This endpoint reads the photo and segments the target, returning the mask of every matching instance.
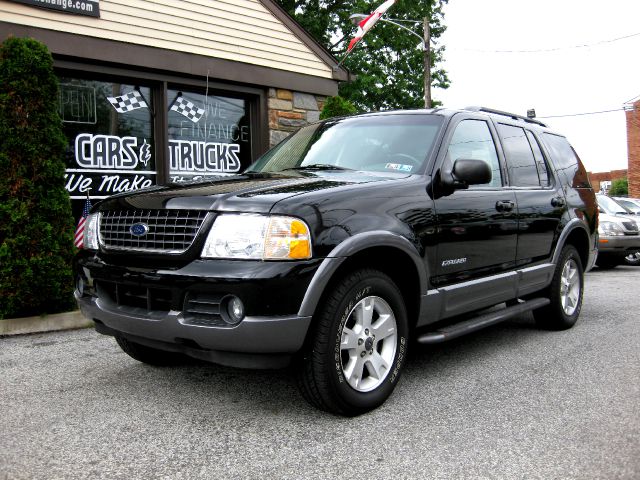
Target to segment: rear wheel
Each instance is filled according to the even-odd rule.
[[[298,376],[301,391],[306,400],[315,407],[337,414],[352,416],[362,414],[379,406],[389,397],[398,381],[407,352],[408,326],[405,306],[399,290],[388,276],[376,270],[364,269],[350,274],[341,280],[324,300],[316,319],[314,328],[300,360]]]
[[[158,366],[163,366],[174,365],[184,361],[184,357],[180,354],[156,349],[133,342],[121,336],[115,336],[116,341],[123,351],[136,360],[148,364]]]
[[[584,274],[581,259],[575,247],[567,244],[562,250],[551,284],[548,288],[547,294],[551,304],[533,311],[536,322],[540,327],[553,330],[562,330],[570,328],[575,324],[580,314],[583,296]]]

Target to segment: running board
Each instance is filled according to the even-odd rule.
[[[536,298],[499,310],[495,311],[448,326],[421,335],[417,340],[418,343],[427,344],[433,344],[440,343],[474,332],[506,320],[517,315],[548,305],[551,301],[547,298]]]

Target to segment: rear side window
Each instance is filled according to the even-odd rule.
[[[546,187],[550,185],[550,181],[547,164],[546,163],[542,152],[537,140],[534,136],[530,131],[526,131],[527,137],[530,143],[535,159],[541,186]]]
[[[498,124],[498,132],[501,138],[506,160],[509,177],[509,184],[513,186],[532,187],[539,187],[541,184],[532,147],[523,128],[502,124]]]

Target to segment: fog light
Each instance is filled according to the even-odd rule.
[[[244,310],[244,306],[242,302],[238,297],[231,295],[224,297],[222,302],[222,306],[221,310],[223,319],[228,323],[232,325],[235,325],[241,322],[244,318],[245,314]]]

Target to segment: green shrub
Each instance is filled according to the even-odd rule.
[[[613,180],[609,191],[609,195],[614,196],[628,196],[628,182],[627,177]]]
[[[349,101],[339,96],[332,97],[328,97],[320,114],[320,120],[335,117],[346,116],[355,114],[357,111],[356,107]]]
[[[73,306],[71,261],[74,250],[73,241],[74,225],[69,197],[64,187],[64,155],[66,144],[58,111],[58,82],[53,71],[53,60],[46,46],[36,40],[11,37],[0,45],[0,299],[0,317],[23,316],[64,311]]]

